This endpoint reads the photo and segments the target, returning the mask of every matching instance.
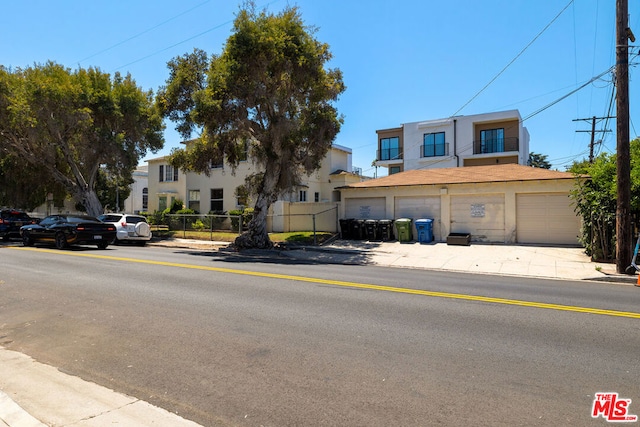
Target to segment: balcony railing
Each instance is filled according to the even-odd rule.
[[[420,157],[423,158],[443,156],[449,156],[449,143],[444,144],[428,145],[424,145],[420,146]]]
[[[376,160],[378,161],[401,160],[403,159],[403,154],[402,147],[399,148],[383,149],[377,151],[377,155]]]
[[[515,137],[507,137],[509,138],[504,138],[488,140],[478,140],[474,141],[473,146],[473,154],[486,154],[508,152],[515,152],[519,151],[519,138]]]

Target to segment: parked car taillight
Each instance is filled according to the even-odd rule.
[[[121,224],[122,227],[127,227],[127,225],[126,221],[122,221]]]

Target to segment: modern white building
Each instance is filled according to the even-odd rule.
[[[378,147],[375,165],[388,168],[388,175],[408,170],[504,164],[527,164],[529,153],[529,134],[526,128],[522,126],[522,119],[518,110],[505,111],[416,122],[406,123],[396,128],[377,130]]]

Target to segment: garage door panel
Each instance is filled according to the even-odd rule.
[[[421,219],[433,219],[433,234],[434,240],[439,241],[443,240],[441,229],[441,200],[440,196],[424,196],[408,197],[395,197],[394,204],[395,219],[400,218],[410,218],[414,220]],[[414,236],[417,235],[414,223]]]
[[[386,197],[375,197],[373,198],[347,198],[345,201],[345,213],[347,218],[364,219],[387,219],[386,212]]]
[[[572,202],[567,193],[542,193],[540,194],[517,194],[516,202],[517,242],[522,243],[555,244],[564,244],[577,245],[580,228],[580,218],[575,214]]]
[[[470,233],[472,237],[472,241],[489,242],[505,242],[505,211],[504,196],[501,194],[480,194],[469,196],[451,196],[451,232],[462,233]]]

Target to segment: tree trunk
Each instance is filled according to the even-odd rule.
[[[274,246],[269,237],[267,229],[267,219],[268,211],[271,205],[277,198],[277,185],[279,177],[279,168],[273,167],[264,172],[260,193],[259,191],[257,198],[252,219],[249,223],[246,231],[235,239],[234,246],[238,249],[247,249],[251,248],[264,249],[269,249]]]
[[[262,249],[269,249],[274,246],[269,237],[267,229],[267,216],[270,205],[269,197],[261,194],[258,197],[256,202],[252,219],[247,226],[247,231],[236,238],[234,244],[236,248],[241,249],[257,248]]]
[[[94,216],[98,216],[103,214],[103,208],[98,198],[97,193],[93,190],[88,189],[84,191],[78,191],[75,198],[77,202],[78,202],[84,206],[86,210],[88,215]]]

